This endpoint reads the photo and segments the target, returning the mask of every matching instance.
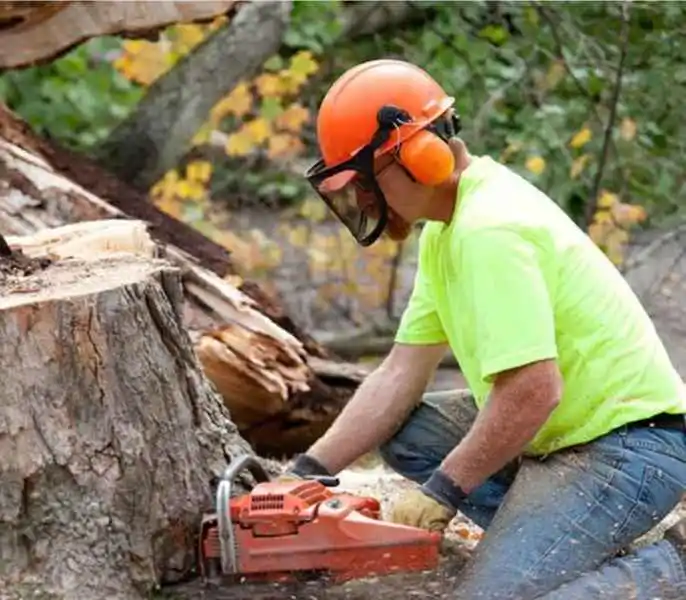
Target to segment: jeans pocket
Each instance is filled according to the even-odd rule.
[[[640,484],[632,502],[614,531],[612,540],[622,545],[628,544],[649,531],[667,516],[678,503],[681,498],[682,487],[662,469],[656,466],[648,464],[643,468]]]

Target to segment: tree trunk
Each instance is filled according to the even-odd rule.
[[[264,61],[277,51],[289,20],[292,4],[291,0],[264,0],[245,4],[231,21],[219,29],[186,56],[172,69],[155,81],[130,117],[118,125],[103,144],[96,151],[99,161],[122,179],[130,182],[137,188],[146,190],[168,170],[176,166],[190,148],[190,141],[206,120],[212,107],[242,80],[252,78]]]
[[[144,598],[158,582],[175,580],[194,565],[194,538],[202,511],[212,509],[211,483],[233,455],[251,451],[234,426],[228,412],[204,376],[181,318],[183,296],[180,273],[166,262],[126,252],[103,255],[95,250],[91,259],[26,259],[20,254],[0,260],[0,370],[3,374],[0,401],[0,598],[127,599]],[[40,257],[37,243],[30,253]]]

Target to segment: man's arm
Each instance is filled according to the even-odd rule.
[[[526,445],[531,441],[557,405],[562,395],[562,381],[556,362],[552,360],[543,360],[501,373],[495,377],[494,385],[484,408],[479,414],[469,432],[457,447],[444,459],[441,468],[464,492],[469,493],[488,478],[522,453]]]
[[[336,474],[366,453],[375,449],[390,437],[400,426],[410,412],[418,403],[447,348],[446,344],[416,345],[396,344],[385,359],[363,382],[329,429],[307,452],[307,456],[314,458],[332,474]]]
[[[557,274],[553,247],[545,245],[544,239],[532,244],[528,235],[504,228],[493,227],[475,230],[462,239],[459,248],[459,269],[454,281],[460,286],[454,292],[468,313],[474,338],[472,350],[472,377],[476,387],[483,389],[488,384],[488,397],[472,428],[458,446],[451,451],[424,486],[424,491],[447,506],[456,507],[464,496],[520,454],[544,424],[562,397],[562,378],[557,366],[557,333],[552,298]],[[543,271],[548,260],[552,266],[548,272]]]

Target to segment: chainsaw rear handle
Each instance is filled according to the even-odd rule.
[[[221,480],[233,483],[235,479],[243,470],[247,469],[253,476],[258,483],[267,482],[271,479],[263,466],[255,456],[246,454],[235,459],[231,462],[222,475]]]
[[[334,487],[339,486],[340,482],[339,478],[335,476],[325,475],[308,475],[303,477],[304,480],[313,480],[318,482],[327,487]]]

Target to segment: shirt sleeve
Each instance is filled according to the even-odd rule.
[[[539,258],[537,246],[517,232],[500,229],[488,229],[471,232],[461,242],[459,252],[459,284],[470,297],[472,323],[475,345],[475,357],[483,381],[492,383],[494,376],[500,372],[541,360],[557,358],[557,350],[554,313],[547,284]]]
[[[404,344],[423,345],[443,343],[447,342],[447,338],[436,308],[434,297],[426,270],[424,256],[424,250],[420,247],[418,266],[415,276],[413,288],[408,304],[403,313],[395,338],[395,342]]]

